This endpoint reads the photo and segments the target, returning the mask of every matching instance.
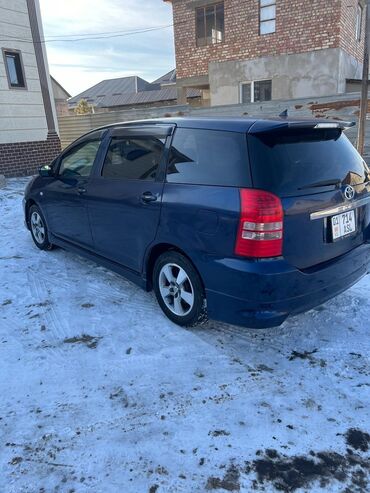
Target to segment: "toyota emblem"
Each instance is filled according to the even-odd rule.
[[[354,188],[352,186],[348,185],[344,190],[344,195],[347,200],[352,200],[354,198],[355,192]]]

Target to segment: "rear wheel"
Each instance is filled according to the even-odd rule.
[[[28,217],[28,221],[30,228],[32,238],[35,244],[39,249],[44,250],[50,250],[54,247],[49,241],[47,228],[45,219],[39,207],[35,205],[32,205],[29,210]]]
[[[206,301],[203,286],[199,275],[189,260],[185,257],[177,252],[170,251],[163,254],[158,258],[154,266],[153,279],[154,290],[159,304],[167,317],[175,323],[182,326],[193,326],[203,323],[207,320]]]

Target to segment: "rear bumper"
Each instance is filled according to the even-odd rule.
[[[321,304],[344,291],[354,284],[367,273],[370,257],[370,244],[363,244],[347,254],[314,268],[301,271],[287,264],[284,260],[258,261],[249,261],[241,259],[225,259],[212,261],[212,265],[225,288],[222,292],[216,289],[206,289],[208,311],[209,317],[220,321],[253,328],[264,328],[277,326],[282,324],[288,316],[303,312]],[[210,286],[205,277],[206,286]]]

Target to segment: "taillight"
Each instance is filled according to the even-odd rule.
[[[235,248],[236,255],[258,258],[265,258],[282,256],[283,232],[283,209],[280,199],[272,193],[266,191],[251,189],[241,189],[240,194],[241,206],[240,219]]]

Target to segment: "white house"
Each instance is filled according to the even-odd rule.
[[[60,145],[55,107],[53,99],[46,52],[40,12],[39,0],[0,0],[0,173],[9,176],[24,175],[34,173],[38,167],[51,161],[60,150]]]

